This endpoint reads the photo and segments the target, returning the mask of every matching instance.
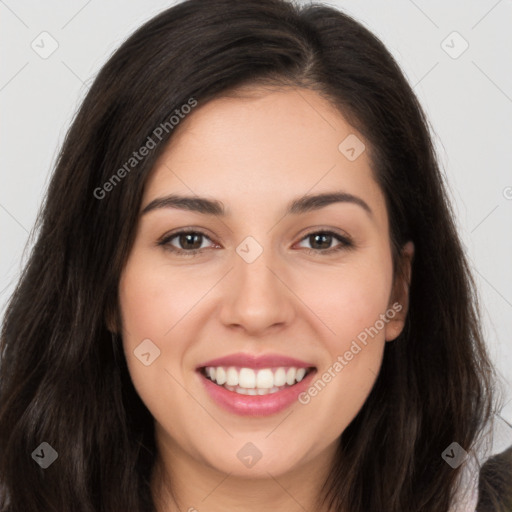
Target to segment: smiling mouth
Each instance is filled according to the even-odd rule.
[[[244,367],[236,367],[211,366],[199,368],[199,372],[207,379],[229,391],[242,395],[263,395],[272,394],[294,386],[300,382],[308,375],[316,370],[316,367],[303,368],[295,367],[276,367],[255,369]]]

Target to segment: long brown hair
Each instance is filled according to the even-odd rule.
[[[104,186],[172,113],[193,98],[200,105],[248,83],[311,88],[328,99],[369,142],[373,172],[386,197],[395,269],[402,244],[411,239],[415,245],[409,311],[405,328],[397,340],[386,345],[381,371],[366,404],[340,437],[336,461],[320,497],[332,510],[358,512],[447,512],[461,468],[452,469],[440,455],[454,440],[469,452],[492,410],[493,371],[483,344],[475,286],[455,227],[424,112],[403,74],[383,43],[359,23],[336,9],[320,5],[299,6],[284,0],[187,0],[155,16],[127,39],[106,63],[94,81],[66,137],[37,224],[37,241],[7,309],[1,336],[0,427],[0,510],[9,512],[66,511],[87,512],[154,511],[149,480],[156,456],[152,417],[133,388],[119,340],[111,337],[105,321],[106,313],[116,315],[118,280],[132,245],[146,177],[174,132],[168,127],[153,150],[106,190]],[[44,470],[32,460],[31,452],[45,441],[58,452],[58,461]]]

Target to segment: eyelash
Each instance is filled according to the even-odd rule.
[[[302,248],[309,254],[320,256],[329,255],[345,249],[349,249],[355,247],[351,239],[334,232],[326,230],[321,230],[319,231],[313,231],[305,235],[300,241],[302,241],[314,235],[323,235],[332,236],[341,243],[337,246],[325,250],[319,249],[312,249]],[[192,257],[201,252],[207,248],[187,250],[179,249],[169,244],[175,238],[181,235],[199,235],[204,237],[210,239],[206,233],[198,230],[183,230],[163,237],[157,244],[158,246],[162,246],[167,250],[173,253],[187,257]]]

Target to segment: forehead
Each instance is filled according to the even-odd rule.
[[[214,99],[203,105],[199,104],[180,124],[154,168],[146,185],[143,206],[159,195],[178,193],[207,196],[221,200],[230,210],[239,207],[260,209],[264,205],[270,209],[273,202],[280,203],[310,193],[341,191],[361,196],[377,210],[385,208],[383,195],[373,177],[368,151],[363,150],[364,138],[350,125],[336,108],[315,92],[307,89],[286,88],[270,90],[260,89],[243,89],[241,94]],[[355,159],[349,159],[344,151],[347,139],[361,154]]]

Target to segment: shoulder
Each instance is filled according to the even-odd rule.
[[[478,486],[478,500],[476,508],[476,512],[508,512],[512,510],[512,445],[509,448],[502,452],[489,458],[484,464],[480,470]]]

